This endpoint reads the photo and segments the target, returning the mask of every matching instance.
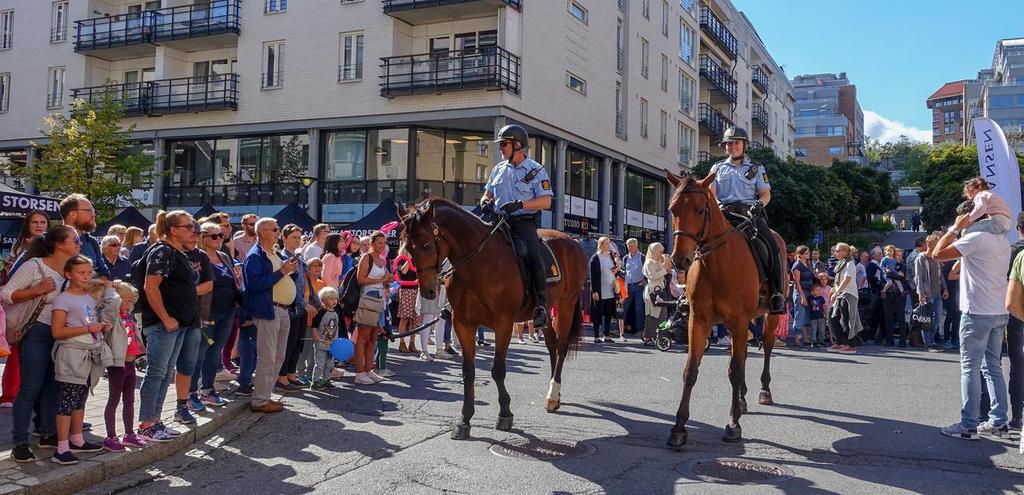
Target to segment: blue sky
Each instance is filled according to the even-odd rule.
[[[973,78],[979,69],[990,67],[996,41],[1002,38],[1024,37],[1024,3],[1019,0],[976,0],[969,2],[910,0],[817,0],[732,0],[736,8],[748,16],[775,60],[784,67],[789,78],[799,74],[846,71],[848,78],[858,87],[858,97],[865,114],[865,132],[873,137],[887,139],[905,134],[924,140],[931,140],[931,114],[925,105],[925,99],[945,82]]]

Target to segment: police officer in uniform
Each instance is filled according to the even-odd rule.
[[[494,167],[480,203],[483,212],[494,212],[507,217],[507,221],[513,236],[523,242],[527,249],[527,264],[537,304],[533,317],[534,325],[541,327],[547,324],[546,273],[542,262],[540,240],[537,233],[537,220],[541,210],[550,209],[553,194],[550,179],[542,165],[527,157],[526,152],[529,145],[528,132],[518,124],[505,125],[499,132],[497,141],[504,160]]]
[[[768,275],[770,294],[769,309],[772,314],[783,314],[786,310],[786,304],[783,292],[785,285],[785,265],[776,242],[768,226],[764,208],[771,201],[771,190],[765,169],[760,165],[751,162],[745,153],[748,142],[746,130],[740,127],[730,127],[725,132],[721,144],[728,154],[727,158],[711,167],[711,173],[715,174],[715,178],[710,187],[725,210],[749,216],[755,231],[755,242],[761,243],[761,250],[755,250],[755,256],[759,256],[764,264],[771,271]]]

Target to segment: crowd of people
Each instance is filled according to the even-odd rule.
[[[228,403],[218,393],[218,382],[235,381],[237,395],[249,397],[251,410],[270,414],[286,408],[272,393],[333,389],[345,374],[343,364],[354,366],[357,386],[371,386],[396,374],[386,366],[391,330],[402,331],[440,314],[444,296],[430,302],[419,297],[413,260],[389,249],[384,231],[361,238],[349,232],[333,232],[323,223],[307,234],[294,224],[279,226],[275,219],[244,215],[236,232],[226,212],[197,219],[185,211],[160,212],[148,230],[115,225],[95,238],[96,212],[88,198],[74,193],[60,203],[61,222],[52,224],[44,211],[30,212],[2,271],[0,306],[6,316],[5,347],[10,352],[3,374],[0,407],[13,408],[13,459],[22,463],[36,460],[28,439],[37,435],[36,449],[56,449],[51,460],[60,464],[77,464],[76,452],[119,451],[172,440],[182,432],[168,426],[161,414],[170,388],[177,402],[172,419],[184,425],[196,424],[196,413]],[[459,354],[452,342],[450,324],[437,322],[417,336],[401,340],[398,351],[418,353],[423,360],[452,359]],[[87,396],[105,379],[110,390],[104,414],[106,432],[102,443],[87,442],[82,432],[93,427],[84,421]],[[350,338],[355,348],[347,363],[337,363],[331,349],[338,338]],[[350,286],[358,306],[352,314],[343,313],[339,303]]]

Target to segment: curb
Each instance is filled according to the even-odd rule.
[[[41,494],[50,495],[75,493],[102,482],[144,467],[185,450],[213,434],[229,421],[250,410],[248,397],[235,396],[233,401],[222,408],[216,409],[216,414],[199,416],[206,421],[184,431],[181,436],[169,442],[161,443],[151,443],[146,447],[126,454],[105,452],[88,457],[82,456],[79,464],[46,470],[34,476],[28,473],[23,478],[15,480],[13,484],[0,486],[0,495],[13,494],[23,494],[30,495]],[[32,466],[43,462],[50,463],[48,459],[38,461],[24,470],[29,472]]]

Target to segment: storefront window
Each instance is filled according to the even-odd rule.
[[[417,135],[416,169],[418,182],[418,199],[430,197],[443,197],[462,205],[472,205],[478,202],[483,193],[493,167],[493,144],[487,135],[453,131],[418,130]]]
[[[641,249],[645,249],[651,242],[663,242],[665,238],[664,231],[666,224],[665,216],[667,215],[665,204],[666,184],[662,181],[631,170],[626,170],[625,191],[626,214],[624,232],[626,238],[637,238],[641,244]]]
[[[24,191],[24,186],[23,179],[13,175],[13,170],[17,168],[25,166],[27,154],[25,148],[12,150],[0,151],[0,182],[19,191]]]
[[[329,133],[327,141],[326,164],[322,181],[360,181],[365,178],[366,160],[366,133],[361,131],[353,132],[339,132]]]
[[[171,184],[176,185],[186,186],[203,185],[212,185],[213,177],[213,157],[216,140],[198,140],[196,141],[185,141],[172,143],[170,147],[172,156],[172,169]]]
[[[300,176],[307,175],[308,171],[308,149],[309,145],[307,135],[282,135],[263,138],[262,151],[261,183],[291,183],[298,182]]]
[[[408,143],[409,133],[408,129],[387,129],[383,130],[368,131],[369,142],[373,144],[373,152],[368,156],[369,162],[366,172],[366,180],[407,180],[409,149]]]
[[[593,200],[598,200],[598,167],[599,161],[596,156],[574,149],[570,148],[569,153],[569,163],[566,169],[568,189],[567,193],[575,196]]]

